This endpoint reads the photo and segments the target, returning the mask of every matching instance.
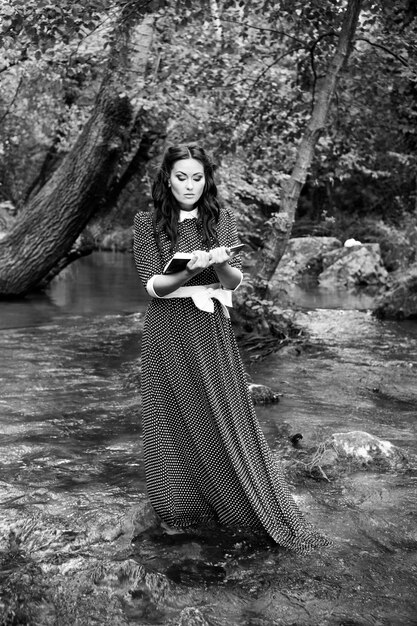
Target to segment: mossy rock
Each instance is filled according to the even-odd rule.
[[[374,314],[378,317],[384,319],[413,319],[417,318],[417,263],[405,270],[397,273],[391,277],[391,284],[389,289],[381,298],[378,302],[374,310]]]

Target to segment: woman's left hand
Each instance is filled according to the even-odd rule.
[[[210,265],[218,266],[219,265],[224,265],[231,258],[230,251],[225,246],[221,246],[216,248],[211,249],[209,253],[210,257]]]

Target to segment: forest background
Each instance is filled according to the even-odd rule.
[[[385,266],[390,272],[415,262],[417,234],[416,162],[416,26],[417,4],[414,0],[274,2],[263,0],[158,1],[94,0],[83,2],[39,0],[2,0],[0,7],[0,201],[17,218],[7,236],[0,241],[0,294],[18,295],[47,284],[66,264],[109,239],[113,248],[130,248],[133,213],[151,206],[150,189],[154,166],[167,142],[199,141],[210,150],[218,164],[221,199],[236,211],[242,238],[256,250],[265,246],[282,211],[286,186],[300,161],[303,141],[309,143],[310,154],[304,160],[302,176],[298,175],[294,214],[286,216],[282,246],[270,248],[273,268],[257,267],[263,284],[275,269],[289,236],[324,235],[380,243]],[[310,127],[333,64],[334,79],[320,123]],[[345,27],[346,46],[336,71],[334,65]]]

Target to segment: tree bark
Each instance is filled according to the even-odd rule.
[[[110,54],[107,72],[100,89],[90,118],[71,150],[60,166],[36,195],[32,196],[8,235],[0,241],[0,297],[22,296],[45,282],[45,278],[54,274],[53,268],[60,264],[61,258],[68,256],[75,241],[89,220],[99,207],[114,183],[127,138],[141,106],[141,95],[148,52],[152,41],[154,20],[152,15],[129,15],[127,20],[123,13],[115,34],[115,43]]]
[[[214,27],[215,38],[217,43],[221,44],[223,40],[223,32],[220,12],[217,0],[209,0],[210,11]]]
[[[266,296],[269,282],[273,275],[284,252],[292,229],[300,193],[304,184],[313,158],[315,146],[325,125],[331,101],[335,91],[338,76],[342,68],[349,58],[361,8],[362,0],[349,0],[344,17],[336,51],[325,76],[319,80],[316,90],[316,96],[311,117],[299,146],[294,167],[290,176],[282,185],[281,206],[280,212],[275,214],[266,222],[266,226],[263,236],[264,244],[253,272],[253,283],[256,296],[262,299]]]

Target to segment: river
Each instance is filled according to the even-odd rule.
[[[378,321],[369,313],[370,299],[362,294],[297,293],[298,303],[304,307],[303,320],[311,335],[309,346],[303,352],[290,348],[247,366],[254,382],[265,383],[283,394],[279,404],[256,407],[260,422],[272,448],[291,461],[291,446],[283,445],[283,432],[301,433],[306,451],[337,431],[363,430],[396,444],[412,460],[404,470],[385,472],[369,468],[326,481],[310,477],[291,478],[296,499],[312,521],[334,539],[334,547],[302,558],[266,545],[253,545],[243,536],[224,533],[176,536],[147,532],[137,538],[126,520],[129,512],[143,505],[145,489],[141,446],[140,399],[135,382],[142,316],[148,299],[139,283],[131,255],[96,253],[73,264],[54,281],[47,293],[21,301],[0,303],[0,428],[0,581],[3,585],[3,624],[27,623],[41,626],[144,624],[205,624],[239,626],[394,624],[417,624],[416,588],[417,508],[416,483],[417,323]]]
[[[65,318],[78,315],[87,316],[144,312],[147,304],[147,295],[138,279],[132,256],[128,254],[96,252],[79,260],[66,268],[53,282],[46,293],[31,296],[21,301],[1,302],[0,307],[0,329],[38,326],[57,321],[65,322]]]

